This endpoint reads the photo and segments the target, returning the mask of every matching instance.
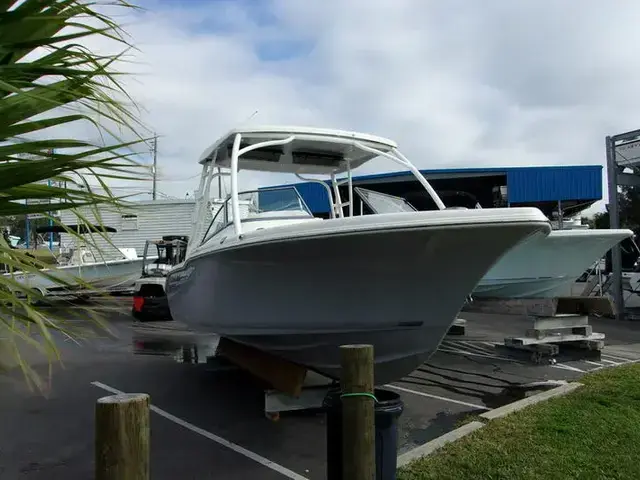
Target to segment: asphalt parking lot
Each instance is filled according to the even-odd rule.
[[[134,325],[127,313],[130,307],[126,299],[120,299],[120,314],[116,308],[108,310],[109,324],[118,338],[101,337],[78,345],[61,340],[63,367],[56,367],[46,398],[29,390],[18,371],[0,378],[0,478],[61,479],[93,478],[93,413],[96,399],[114,392],[142,392],[150,394],[154,409],[152,420],[152,479],[258,478],[265,479],[322,479],[326,477],[324,417],[320,411],[285,413],[276,423],[264,416],[264,397],[262,386],[247,375],[234,369],[219,369],[205,363],[193,364],[182,363],[156,343],[154,355],[133,354],[146,346],[139,342],[162,339],[166,334],[154,327]],[[556,364],[538,365],[495,349],[505,336],[522,333],[527,326],[517,317],[464,314],[468,322],[466,336],[448,336],[438,352],[416,372],[389,387],[402,394],[406,409],[400,419],[399,454],[449,431],[467,415],[498,407],[519,398],[524,394],[521,385],[550,380],[572,380],[590,370],[640,359],[640,324],[593,319],[594,331],[606,333],[606,346],[600,358],[580,359],[573,357],[560,358]],[[169,335],[175,343],[188,343],[188,337],[178,329]],[[35,356],[31,361],[46,375],[46,361]]]

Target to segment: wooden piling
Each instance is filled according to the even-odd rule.
[[[341,368],[342,412],[343,478],[350,480],[374,480],[376,471],[375,460],[375,408],[373,395],[374,391],[374,354],[372,345],[345,345],[340,347],[341,353]]]
[[[103,397],[97,400],[95,412],[95,480],[149,480],[150,401],[148,394],[121,394]]]

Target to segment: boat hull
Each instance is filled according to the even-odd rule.
[[[399,221],[394,228],[379,227],[375,230],[364,230],[250,244],[194,256],[170,272],[167,281],[167,293],[172,317],[200,332],[213,333],[274,354],[336,379],[340,378],[339,345],[364,342],[374,346],[376,383],[381,384],[396,380],[415,370],[436,350],[474,286],[503,252],[537,230],[551,228],[542,220],[497,224],[428,226],[428,219],[440,212],[417,212],[401,218],[425,219],[424,224],[404,229]],[[319,222],[326,225],[330,222],[383,225],[382,214]]]
[[[481,298],[549,298],[571,295],[573,283],[596,261],[604,256],[608,250],[625,238],[632,236],[633,231],[625,229],[610,230],[600,229],[591,230],[553,230],[550,235],[535,234],[509,251],[492,267],[477,285],[472,295]]]
[[[46,294],[62,290],[66,290],[84,287],[77,279],[80,279],[91,287],[97,289],[111,289],[132,287],[141,274],[143,259],[109,261],[105,263],[77,266],[64,266],[42,270],[53,277],[53,279],[31,273],[25,274],[21,272],[14,273],[14,278],[18,283],[25,284]]]

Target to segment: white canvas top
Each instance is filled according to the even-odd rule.
[[[242,134],[240,149],[250,145],[267,141],[282,140],[295,135],[294,141],[283,145],[269,146],[257,149],[240,156],[238,164],[240,169],[307,174],[320,174],[341,173],[347,171],[347,160],[350,160],[352,170],[379,155],[359,149],[355,146],[356,142],[385,153],[398,147],[394,141],[369,134],[331,129],[295,126],[252,126],[233,129],[204,151],[199,160],[202,164],[212,161],[216,150],[219,150],[214,165],[224,168],[230,168],[232,147],[236,134]]]

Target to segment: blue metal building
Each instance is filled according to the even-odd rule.
[[[445,204],[452,205],[451,201],[461,192],[485,208],[496,206],[536,206],[549,215],[561,207],[565,215],[575,215],[602,198],[602,165],[584,165],[580,166],[553,166],[420,170],[443,198]],[[412,193],[419,195],[426,192],[410,172],[391,172],[387,173],[352,177],[354,186],[360,186],[385,193],[405,197],[419,209],[424,209],[414,203],[416,197],[410,197]],[[294,184],[314,214],[320,216],[328,215],[329,207],[326,190],[319,184],[308,182]]]

